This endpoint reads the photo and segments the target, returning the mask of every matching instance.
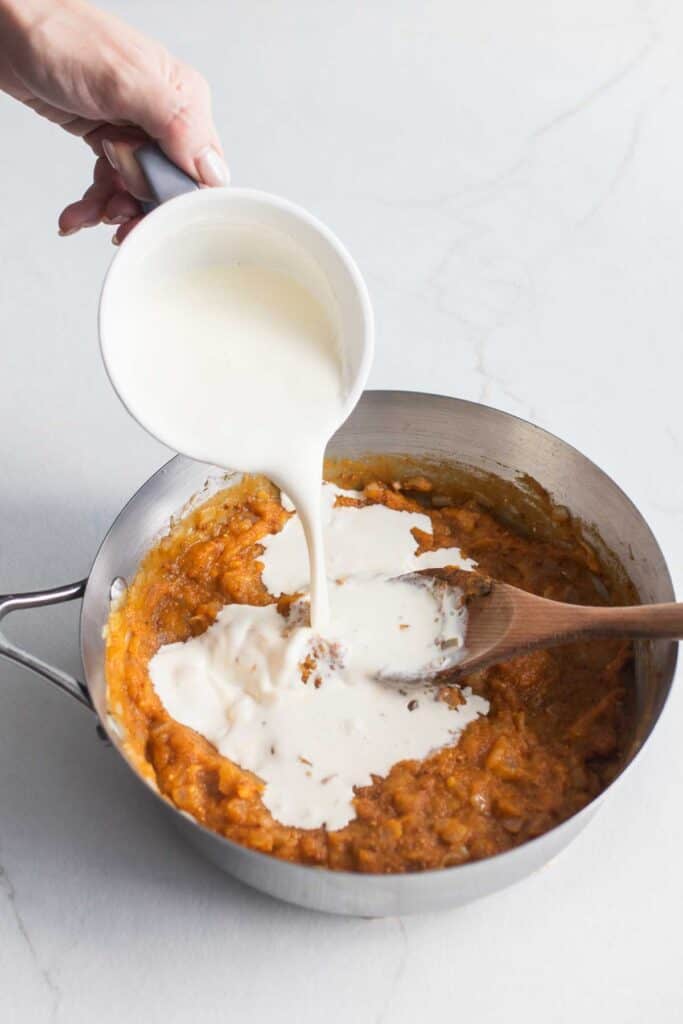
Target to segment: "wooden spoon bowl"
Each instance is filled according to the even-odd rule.
[[[574,605],[543,598],[481,574],[453,568],[423,570],[411,575],[431,578],[461,591],[468,615],[464,646],[457,663],[432,676],[429,681],[438,684],[457,683],[463,676],[529,651],[563,644],[590,637],[683,638],[683,603],[675,603],[614,607]]]

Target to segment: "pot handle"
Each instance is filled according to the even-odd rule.
[[[135,156],[154,198],[141,204],[145,213],[149,212],[157,206],[175,197],[198,189],[197,182],[169,160],[156,143],[147,143],[135,150]]]
[[[85,684],[60,669],[53,667],[44,661],[10,642],[0,627],[0,655],[26,667],[41,675],[90,710],[95,711]],[[82,581],[48,590],[0,596],[0,622],[12,612],[56,604],[82,598],[85,592],[87,580]]]

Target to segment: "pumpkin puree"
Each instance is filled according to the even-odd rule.
[[[277,490],[262,478],[249,478],[219,493],[172,526],[168,535],[148,553],[108,622],[106,661],[109,710],[125,733],[125,754],[168,800],[207,827],[243,845],[289,861],[341,870],[387,873],[439,868],[491,856],[542,834],[586,805],[609,783],[622,764],[630,734],[631,644],[617,640],[592,641],[531,653],[470,676],[464,682],[490,702],[489,715],[470,724],[455,746],[445,747],[422,761],[402,761],[355,794],[356,818],[339,831],[291,828],[274,820],[261,801],[262,781],[222,756],[203,737],[169,717],[151,685],[147,665],[159,646],[205,632],[223,605],[232,601],[263,605],[274,601],[261,582],[260,539],[282,528],[290,514],[282,508]],[[564,528],[556,539],[525,534],[474,500],[437,495],[428,477],[420,475],[398,483],[366,482],[363,500],[430,515],[434,537],[415,531],[420,550],[456,545],[487,574],[552,599],[588,604],[621,603],[594,550],[579,535]]]

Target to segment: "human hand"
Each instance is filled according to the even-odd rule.
[[[96,155],[92,183],[81,199],[64,208],[59,218],[59,231],[63,236],[100,223],[118,225],[112,241],[118,245],[143,215],[138,200],[148,198],[148,188],[133,155],[135,148],[151,138],[157,141],[169,158],[200,183],[209,186],[227,185],[229,176],[212,116],[209,85],[197,71],[174,58],[160,45],[113,17],[90,6],[82,0],[0,0],[0,88],[70,133],[83,138]]]

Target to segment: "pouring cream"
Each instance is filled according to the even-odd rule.
[[[336,489],[326,486],[321,513],[321,477],[325,445],[356,403],[368,372],[372,342],[372,320],[364,287],[350,259],[325,229],[294,208],[256,194],[206,190],[159,207],[127,240],[111,268],[99,309],[102,350],[110,377],[127,407],[146,428],[171,447],[206,463],[265,474],[292,500],[296,514],[279,534],[267,538],[263,579],[272,596],[302,594],[285,619],[274,606],[228,605],[203,635],[161,648],[150,662],[150,678],[170,715],[209,738],[219,751],[265,780],[264,803],[281,822],[306,827],[340,827],[353,817],[353,791],[406,757],[417,758],[454,741],[467,723],[487,710],[487,702],[466,692],[457,708],[437,699],[428,687],[409,695],[381,677],[428,675],[456,657],[464,638],[465,614],[458,604],[427,588],[394,578],[419,568],[465,564],[457,548],[417,557],[412,528],[430,531],[430,517],[376,506],[336,508]]]
[[[311,562],[312,623],[319,631],[326,627],[328,615],[318,504],[323,455],[327,442],[357,403],[369,371],[373,344],[372,313],[365,285],[349,255],[328,229],[305,211],[277,197],[241,189],[201,189],[177,197],[153,210],[120,249],[107,275],[100,304],[100,341],[107,372],[125,405],[143,426],[168,446],[195,459],[226,468],[266,474],[292,497],[302,519]]]
[[[133,408],[142,408],[160,437],[177,438],[177,448],[189,454],[213,452],[215,462],[226,469],[234,466],[262,471],[292,497],[303,523],[311,564],[311,624],[319,633],[329,626],[319,507],[323,456],[326,443],[343,416],[344,392],[342,359],[336,328],[327,312],[308,289],[280,270],[236,263],[196,268],[165,276],[131,298],[131,330],[118,342],[130,352],[119,352],[117,358],[135,368],[126,381],[126,401]]]

